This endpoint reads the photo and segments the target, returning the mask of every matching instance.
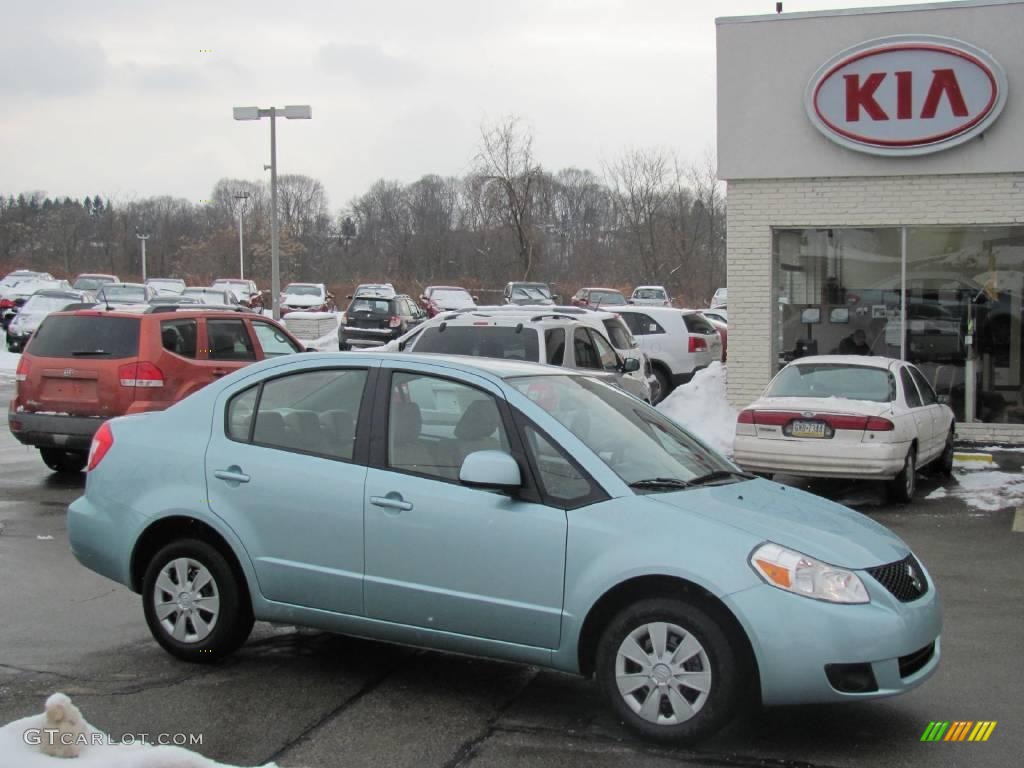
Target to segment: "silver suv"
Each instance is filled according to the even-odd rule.
[[[652,392],[642,369],[642,360],[638,356],[622,357],[616,351],[599,323],[585,322],[581,316],[536,308],[524,313],[506,311],[470,311],[440,315],[422,329],[404,339],[400,349],[407,352],[476,356],[546,363],[563,367],[590,371],[595,378],[602,379],[647,402],[652,401]]]

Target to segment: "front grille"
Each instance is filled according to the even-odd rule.
[[[921,566],[913,555],[910,554],[903,560],[865,570],[901,602],[910,602],[921,597],[927,592],[929,587],[927,579]]]
[[[933,642],[919,650],[898,659],[900,677],[905,678],[910,677],[927,665],[934,655],[935,647],[935,643]]]

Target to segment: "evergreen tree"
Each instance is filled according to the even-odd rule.
[[[92,202],[90,197],[86,196],[83,200],[83,204],[87,212],[91,212]]]
[[[98,215],[103,213],[104,207],[101,197],[98,194],[94,196],[92,203],[93,212]]]

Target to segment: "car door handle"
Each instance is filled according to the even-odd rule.
[[[393,493],[383,497],[375,496],[371,496],[369,500],[374,505],[379,507],[401,511],[409,511],[413,509],[413,504],[403,500],[400,494]]]
[[[250,481],[250,476],[242,472],[240,468],[236,466],[232,466],[224,470],[217,470],[213,473],[216,478],[230,482],[247,483]]]

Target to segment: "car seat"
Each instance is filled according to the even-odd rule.
[[[485,450],[507,450],[503,434],[497,434],[501,423],[500,415],[496,405],[491,399],[480,399],[471,403],[455,427],[459,457],[459,468],[467,455],[474,452]]]
[[[323,431],[325,452],[333,456],[346,459],[352,459],[354,450],[355,430],[354,419],[349,412],[342,410],[331,410],[320,414],[320,420]]]
[[[391,421],[389,429],[389,465],[395,469],[434,474],[435,468],[429,451],[421,440],[422,416],[420,408],[415,402],[397,402],[392,404],[390,417]]]
[[[276,411],[264,411],[257,414],[256,426],[253,438],[254,442],[270,445],[287,447],[291,447],[291,436],[285,420],[282,414]]]

